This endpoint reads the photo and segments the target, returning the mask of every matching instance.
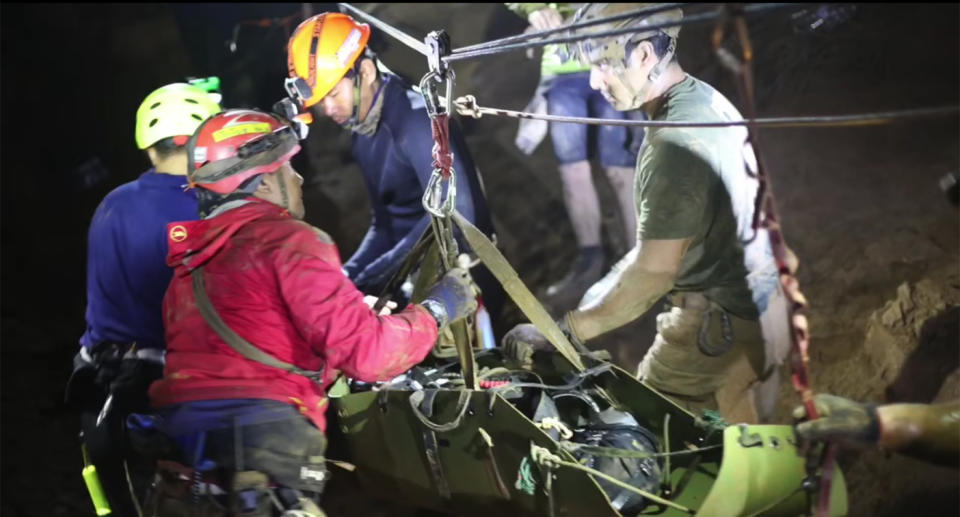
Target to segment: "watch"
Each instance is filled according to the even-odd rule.
[[[431,315],[437,323],[438,329],[446,326],[448,319],[448,315],[445,306],[441,303],[435,300],[427,298],[419,304],[424,307]]]

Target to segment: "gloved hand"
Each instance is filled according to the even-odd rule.
[[[534,352],[538,350],[554,350],[553,346],[541,331],[532,324],[526,323],[517,325],[504,336],[501,343],[505,355],[525,367],[531,365]],[[570,319],[571,313],[567,313],[562,319],[556,322],[561,331],[565,334],[569,341],[579,353],[601,361],[608,361],[612,359],[609,353],[605,350],[591,351],[587,349],[575,331],[571,327]]]
[[[440,328],[444,328],[451,323],[469,315],[476,311],[477,307],[476,294],[471,278],[467,270],[459,268],[453,268],[446,273],[428,292],[425,298],[421,303],[434,317]]]
[[[115,407],[121,408],[130,412],[143,412],[149,410],[148,389],[153,382],[162,378],[164,365],[158,362],[136,359],[125,359],[121,361],[117,375],[109,385],[109,393],[113,395]]]
[[[849,442],[874,443],[879,439],[879,424],[875,406],[859,403],[845,398],[827,394],[819,394],[814,397],[814,402],[820,418],[798,424],[796,428],[797,434],[806,439],[813,440],[835,440]],[[802,405],[793,410],[793,415],[797,420],[806,416],[806,410]]]
[[[517,325],[507,333],[503,337],[501,344],[505,355],[522,366],[530,366],[532,363],[532,357],[535,351],[540,350],[548,350],[553,348],[545,336],[531,323],[524,323]]]

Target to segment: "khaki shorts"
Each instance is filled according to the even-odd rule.
[[[654,343],[639,365],[637,377],[696,415],[706,409],[717,410],[729,421],[755,423],[758,419],[752,398],[751,390],[764,366],[764,340],[759,322],[739,318],[728,313],[700,293],[675,293],[670,295],[671,309],[657,316],[657,333]]]

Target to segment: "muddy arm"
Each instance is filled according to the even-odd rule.
[[[649,240],[638,242],[637,254],[632,254],[633,260],[628,260],[619,276],[606,292],[598,296],[596,300],[568,314],[568,323],[571,330],[582,342],[631,322],[642,315],[661,297],[673,288],[675,278],[691,239]]]
[[[960,400],[935,405],[919,404],[894,404],[877,407],[877,414],[880,430],[879,447],[942,465],[960,466]]]

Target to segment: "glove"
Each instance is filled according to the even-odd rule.
[[[796,433],[807,440],[835,440],[851,442],[874,443],[879,439],[879,424],[875,405],[863,404],[844,398],[827,394],[817,394],[814,399],[815,406],[820,415],[818,419],[797,424]],[[797,420],[807,416],[804,406],[795,407],[793,414]]]
[[[435,285],[431,287],[421,305],[428,310],[437,322],[439,328],[444,328],[450,324],[475,312],[477,308],[476,295],[471,278],[467,270],[459,268],[453,268],[446,273]]]
[[[114,397],[114,404],[118,407],[130,412],[144,412],[149,410],[148,389],[153,382],[162,378],[164,364],[156,362],[136,359],[126,359],[121,362],[118,374],[109,386],[109,391]]]
[[[547,339],[533,324],[527,323],[517,325],[504,335],[501,343],[505,356],[512,360],[517,362],[522,367],[529,367],[532,363],[532,358],[535,351],[540,350],[548,350],[553,348]]]

